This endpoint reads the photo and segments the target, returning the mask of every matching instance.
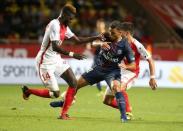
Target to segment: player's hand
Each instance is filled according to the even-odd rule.
[[[109,50],[110,49],[110,45],[108,45],[112,42],[104,42],[103,44],[102,42],[101,48],[105,50]]]
[[[97,36],[98,40],[103,41],[105,41],[106,40],[103,34],[100,34]]]
[[[105,32],[103,33],[99,35],[98,34],[98,39],[104,42],[111,42],[110,32],[109,34],[109,32]]]
[[[118,66],[122,69],[126,69],[127,68],[126,64],[122,63],[118,64]]]
[[[157,86],[156,80],[153,78],[151,78],[149,82],[149,84],[152,90],[156,90]]]
[[[85,55],[81,54],[74,53],[73,56],[73,58],[80,60],[86,59],[87,57]]]

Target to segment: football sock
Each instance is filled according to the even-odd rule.
[[[27,91],[31,94],[35,94],[34,95],[46,98],[50,98],[49,90],[47,89],[30,89]]]
[[[72,103],[73,100],[76,92],[76,89],[71,87],[70,86],[67,90],[65,98],[65,102],[64,102],[61,114],[61,116],[67,114],[67,112]]]
[[[123,90],[122,93],[124,97],[126,106],[126,112],[131,112],[131,107],[129,101],[127,92]]]
[[[118,109],[118,105],[116,99],[114,97],[113,100],[112,100],[110,105],[108,105],[114,108]]]
[[[115,95],[118,106],[121,114],[121,119],[126,120],[127,120],[125,106],[125,100],[123,94],[121,92],[117,92]]]

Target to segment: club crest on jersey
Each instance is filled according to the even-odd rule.
[[[122,54],[122,50],[117,50],[117,54],[119,55]]]

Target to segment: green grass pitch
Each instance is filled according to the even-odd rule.
[[[119,116],[119,111],[106,106],[102,102],[102,97],[98,97],[97,94],[98,92],[96,88],[86,87],[80,90],[77,95],[77,100],[75,104],[70,109],[69,113],[75,120],[62,121],[64,120],[58,120],[57,117],[59,114],[60,110],[59,108],[55,109],[49,107],[49,103],[53,99],[38,98],[40,97],[33,96],[27,101],[23,100],[21,91],[19,86],[15,85],[0,85],[0,131],[179,131],[183,130],[183,89],[158,89],[155,91],[153,91],[149,88],[135,88],[135,87],[128,91],[131,103],[133,107],[133,112],[135,119],[126,123],[120,123]],[[65,90],[65,86],[61,86],[61,91]]]

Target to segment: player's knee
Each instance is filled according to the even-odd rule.
[[[112,82],[112,87],[116,93],[117,92],[120,90],[120,82],[116,80]]]
[[[50,97],[53,98],[58,98],[60,95],[60,91],[50,91]]]
[[[88,85],[89,84],[82,76],[78,79],[77,84],[77,90],[78,90],[83,87]]]
[[[72,79],[74,80],[70,81],[69,86],[76,88],[77,86],[77,80],[76,79]]]
[[[121,83],[120,89],[122,90],[120,91],[125,91],[127,87],[126,84]]]

